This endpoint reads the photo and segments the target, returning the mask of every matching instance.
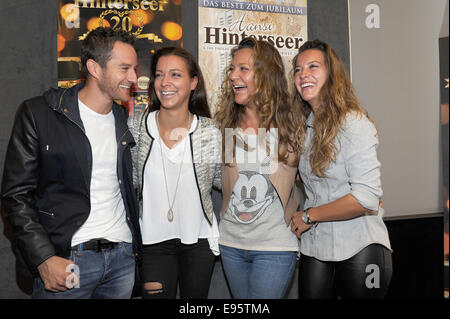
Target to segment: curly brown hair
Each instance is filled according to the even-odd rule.
[[[266,41],[259,40],[249,37],[242,40],[237,47],[234,47],[231,52],[233,58],[238,50],[249,48],[253,51],[255,92],[252,98],[252,100],[257,108],[259,117],[259,127],[268,130],[275,127],[278,131],[278,161],[292,166],[296,166],[299,160],[300,140],[297,139],[296,131],[298,127],[298,117],[293,110],[289,102],[288,86],[283,62],[279,53],[275,47]],[[229,128],[234,129],[239,127],[240,121],[245,111],[245,106],[236,103],[233,88],[229,80],[230,68],[228,68],[227,73],[222,83],[221,94],[214,118],[215,118],[222,133],[223,139],[225,138],[225,129]],[[289,153],[293,153],[292,160],[288,161]],[[226,143],[222,143],[224,149]]]
[[[352,84],[347,73],[343,63],[333,48],[323,41],[317,40],[312,40],[304,43],[300,48],[298,53],[294,58],[292,62],[294,71],[296,68],[297,60],[301,53],[311,49],[320,50],[323,54],[328,74],[328,78],[325,83],[320,92],[320,105],[314,115],[314,136],[311,142],[311,146],[310,163],[313,173],[320,177],[326,177],[325,172],[331,162],[336,160],[337,153],[339,152],[335,139],[337,135],[342,128],[346,117],[350,113],[354,113],[360,116],[365,116],[373,123],[367,112],[360,104],[357,98]],[[304,144],[306,133],[306,122],[312,110],[311,106],[304,100],[294,86],[294,91],[292,95],[292,104],[300,108],[298,115],[301,125],[298,126],[297,134],[301,142],[301,152],[304,152]],[[295,78],[295,71],[293,75]]]

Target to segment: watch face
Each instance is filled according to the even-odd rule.
[[[308,219],[305,212],[303,212],[302,215],[302,219],[305,224],[308,224]]]

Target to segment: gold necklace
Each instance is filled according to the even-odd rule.
[[[165,185],[166,192],[169,209],[167,213],[167,218],[169,222],[172,222],[174,217],[173,207],[174,205],[177,192],[183,164],[184,158],[185,153],[187,145],[187,135],[185,138],[185,144],[184,148],[181,162],[176,185],[174,196],[171,204],[170,201],[168,188],[166,174],[163,154],[162,149],[162,137],[159,126],[159,110],[156,115],[156,121],[159,134],[159,141],[160,151],[163,168],[164,177]],[[188,123],[188,128],[191,121],[191,114],[189,114]]]

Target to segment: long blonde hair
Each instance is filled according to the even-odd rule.
[[[365,116],[371,121],[366,110],[360,104],[354,91],[354,88],[347,74],[346,70],[342,61],[334,50],[329,45],[322,41],[318,40],[312,40],[304,43],[300,48],[298,53],[293,60],[293,69],[295,69],[297,60],[300,54],[307,50],[314,49],[319,50],[323,53],[328,74],[328,78],[320,92],[320,105],[314,115],[314,136],[311,142],[310,163],[313,173],[320,177],[326,177],[325,172],[331,162],[336,160],[336,157],[339,151],[335,141],[336,137],[343,126],[347,114],[351,113],[355,113],[361,116]],[[292,104],[300,107],[298,115],[301,125],[299,125],[297,132],[301,142],[301,152],[304,152],[304,144],[306,133],[306,122],[312,110],[309,104],[303,100],[299,92],[294,88]]]
[[[237,47],[233,48],[231,53],[233,58],[237,51],[246,48],[250,48],[253,52],[255,92],[252,98],[254,103],[258,110],[259,120],[259,127],[264,128],[268,131],[271,128],[277,128],[278,132],[278,142],[279,148],[278,157],[278,161],[293,166],[297,165],[299,158],[300,141],[296,137],[296,132],[298,125],[298,116],[295,115],[290,106],[289,99],[288,88],[284,65],[280,55],[276,48],[266,41],[257,40],[250,37],[242,40]],[[229,80],[229,68],[227,74],[222,83],[221,93],[215,117],[224,138],[225,138],[225,129],[230,128],[238,128],[241,118],[245,111],[245,106],[235,103],[234,91]],[[288,163],[289,152],[295,154]],[[224,148],[226,143],[222,143]]]

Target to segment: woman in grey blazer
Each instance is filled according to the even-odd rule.
[[[133,151],[134,181],[140,205],[140,226],[143,233],[142,298],[175,298],[179,284],[181,298],[207,298],[215,257],[219,254],[218,243],[218,226],[213,210],[211,191],[213,186],[221,188],[221,135],[210,115],[202,73],[194,57],[183,48],[167,47],[157,51],[152,58],[151,64],[149,92],[150,102],[146,110],[130,119],[129,124],[137,144]]]

